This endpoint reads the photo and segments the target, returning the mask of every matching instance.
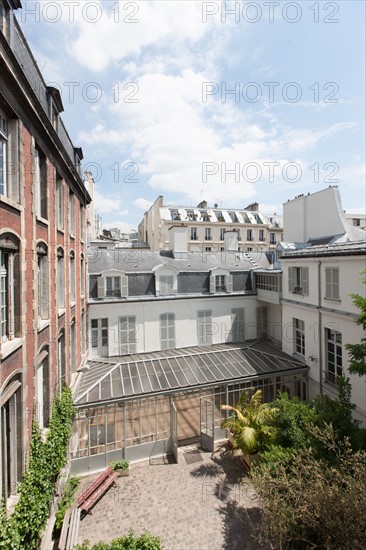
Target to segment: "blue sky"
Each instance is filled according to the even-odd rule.
[[[363,1],[313,2],[203,2],[170,0],[138,1],[23,1],[23,9],[17,16],[47,83],[60,89],[65,110],[63,117],[75,145],[83,147],[85,167],[93,172],[96,182],[96,208],[106,226],[117,226],[124,230],[136,228],[146,208],[160,193],[168,204],[195,205],[202,199],[221,206],[242,208],[256,200],[264,213],[282,213],[282,203],[298,194],[313,192],[333,184],[339,185],[344,209],[358,214],[365,211],[365,35],[364,31],[365,5]]]

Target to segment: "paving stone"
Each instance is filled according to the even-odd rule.
[[[203,461],[193,464],[187,464],[182,453],[197,450],[191,445],[179,450],[179,464],[172,464],[167,461],[151,464],[147,462],[132,465],[130,477],[117,479],[117,489],[110,489],[94,507],[91,515],[87,515],[80,523],[79,536],[79,543],[87,539],[93,544],[101,540],[108,542],[127,533],[132,528],[138,536],[146,530],[160,537],[165,550],[258,550],[262,547],[251,538],[258,518],[255,496],[250,480],[237,458],[233,458],[230,452],[225,449],[213,454],[199,450]],[[83,480],[82,486],[93,481],[98,476],[89,476]]]

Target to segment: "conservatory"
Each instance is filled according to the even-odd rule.
[[[107,466],[110,460],[124,458],[135,461],[171,454],[178,460],[178,446],[198,440],[203,448],[213,451],[215,443],[227,435],[219,426],[227,413],[221,411],[221,404],[235,405],[242,391],[249,388],[262,388],[263,400],[268,402],[274,399],[278,390],[288,391],[289,395],[307,399],[307,366],[265,342],[254,341],[241,344],[221,344],[105,358],[90,361],[77,386],[75,398],[76,412],[71,443],[71,468],[74,473],[83,474],[99,470]]]

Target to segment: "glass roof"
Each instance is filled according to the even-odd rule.
[[[225,344],[169,350],[151,353],[128,355],[115,358],[92,360],[88,362],[88,370],[82,373],[77,389],[75,402],[75,406],[144,396],[149,394],[164,393],[220,383],[248,380],[252,378],[284,374],[295,371],[306,372],[308,367],[263,341],[243,344]]]

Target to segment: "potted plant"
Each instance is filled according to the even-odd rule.
[[[243,392],[236,407],[228,405],[222,405],[222,410],[232,411],[233,415],[222,421],[221,427],[229,431],[229,440],[231,443],[234,454],[240,454],[248,467],[259,460],[259,452],[265,450],[271,440],[274,436],[274,430],[270,423],[277,411],[267,403],[262,403],[262,390],[258,389],[253,394],[250,389]]]
[[[113,470],[118,471],[118,477],[120,477],[129,476],[130,472],[130,464],[128,460],[122,459],[121,460],[112,462],[110,463],[113,468]]]

